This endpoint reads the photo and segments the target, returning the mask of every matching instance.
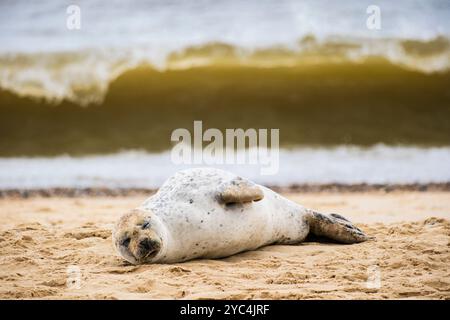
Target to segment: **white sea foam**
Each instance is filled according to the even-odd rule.
[[[263,184],[283,186],[307,183],[311,184],[342,183],[346,184],[365,183],[373,184],[378,183],[389,184],[450,182],[450,147],[421,148],[417,147],[395,147],[379,145],[369,148],[363,148],[351,146],[341,146],[333,148],[300,148],[280,151],[280,169],[277,175],[261,176],[259,165],[225,165],[217,167],[229,170]],[[188,166],[173,165],[170,160],[170,152],[154,154],[140,151],[128,151],[109,155],[78,157],[61,156],[57,157],[11,158],[0,158],[0,189],[24,188],[77,187],[94,187],[125,188],[134,187],[157,188],[173,173]]]
[[[450,66],[450,50],[447,45],[441,52],[420,56],[406,52],[400,42],[405,39],[425,41],[439,37],[446,38],[450,36],[450,7],[447,0],[381,0],[376,2],[382,11],[382,28],[375,32],[367,28],[365,22],[367,18],[366,8],[372,2],[355,0],[339,1],[313,0],[241,1],[235,0],[193,1],[106,1],[96,0],[76,1],[81,10],[81,29],[73,31],[66,28],[67,2],[47,0],[43,1],[0,1],[0,87],[22,95],[41,97],[58,101],[65,99],[82,104],[102,101],[112,80],[125,71],[142,63],[147,63],[161,70],[167,67],[167,57],[186,48],[213,43],[228,43],[236,48],[245,56],[260,49],[282,47],[295,53],[304,51],[298,41],[311,34],[320,44],[338,38],[337,42],[356,41],[358,48],[346,48],[344,55],[353,60],[375,55],[383,57],[395,64],[424,72],[446,71]],[[196,63],[192,61],[180,61],[178,65],[191,66]]]
[[[283,0],[271,1],[249,0],[245,1],[237,0],[172,1],[160,0],[153,1],[139,0],[80,0],[73,2],[49,0],[35,1],[0,1],[0,37],[2,45],[0,51],[11,52],[75,51],[85,48],[129,48],[144,47],[171,51],[188,46],[217,41],[230,43],[239,46],[264,47],[276,44],[293,44],[305,35],[312,34],[320,39],[333,36],[372,38],[430,39],[440,35],[450,36],[450,8],[448,0],[377,0],[376,2],[356,0],[335,1],[325,0]],[[375,32],[366,28],[367,7],[373,4],[379,5],[382,15],[382,28]],[[81,9],[81,29],[74,31],[66,29],[67,7],[75,2]]]

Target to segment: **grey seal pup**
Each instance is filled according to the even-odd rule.
[[[271,244],[295,244],[304,241],[309,234],[330,239],[337,242],[348,244],[362,242],[371,238],[345,218],[337,214],[323,214],[306,208],[263,186],[257,184],[226,171],[210,168],[196,168],[179,171],[167,180],[155,194],[147,199],[143,204],[120,217],[113,230],[113,244],[120,256],[132,264],[155,263],[176,263],[198,258],[223,258],[244,251],[256,249]]]

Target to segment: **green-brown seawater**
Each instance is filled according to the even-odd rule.
[[[54,155],[66,153],[75,155],[112,152],[124,149],[144,149],[155,152],[171,147],[170,134],[175,128],[186,128],[192,131],[194,120],[203,120],[203,128],[280,128],[280,146],[353,144],[365,146],[378,143],[424,145],[448,145],[450,141],[450,72],[427,74],[402,68],[380,59],[369,59],[362,63],[337,63],[300,65],[280,67],[219,66],[193,67],[183,70],[168,70],[161,72],[147,66],[142,66],[124,73],[110,84],[106,97],[101,104],[82,106],[66,101],[57,104],[28,97],[20,97],[8,91],[0,91],[0,156],[11,156]]]

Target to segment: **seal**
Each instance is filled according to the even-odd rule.
[[[223,258],[243,251],[252,250],[271,244],[295,244],[304,241],[308,235],[323,237],[345,244],[362,242],[370,239],[367,235],[339,214],[323,214],[306,208],[281,196],[276,192],[226,171],[210,168],[195,168],[177,172],[164,183],[156,194],[145,200],[143,204],[120,217],[113,230],[113,243],[118,252],[124,259],[133,264],[152,263],[174,263],[199,258]]]

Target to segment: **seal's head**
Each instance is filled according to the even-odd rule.
[[[115,226],[112,237],[114,245],[118,252],[124,259],[133,264],[138,264],[154,262],[161,253],[163,246],[163,239],[161,227],[159,220],[152,213],[138,209],[134,209],[121,217]]]

